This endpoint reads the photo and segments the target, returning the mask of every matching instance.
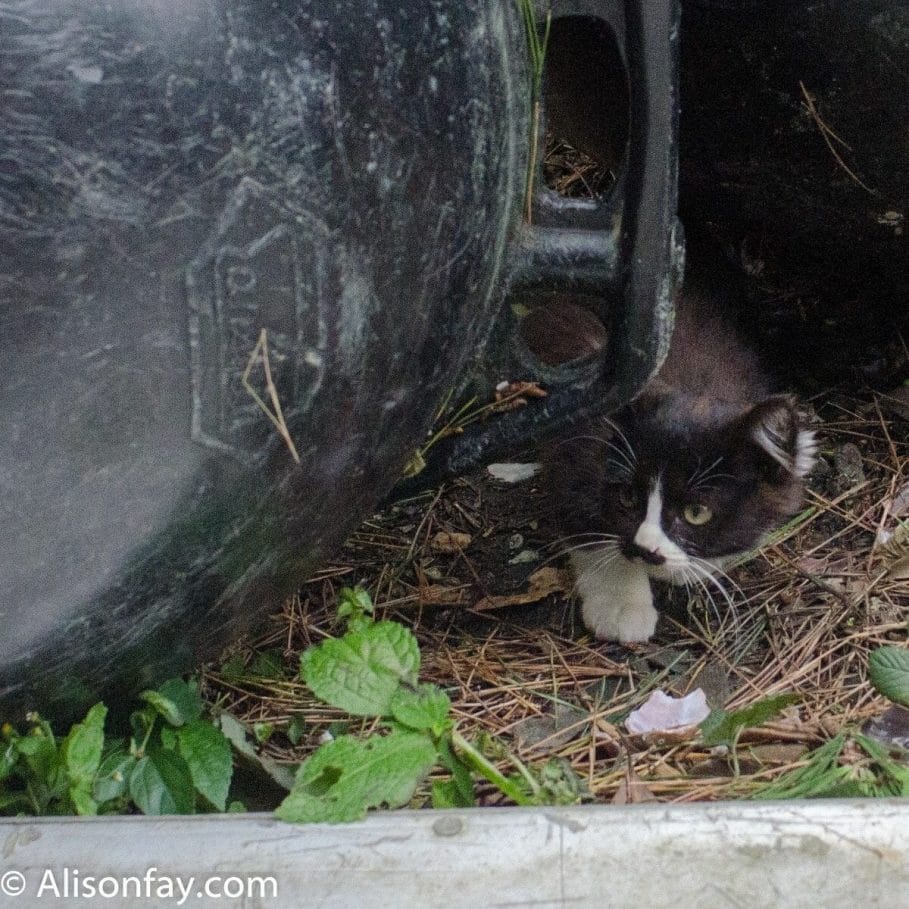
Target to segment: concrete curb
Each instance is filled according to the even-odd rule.
[[[66,905],[119,906],[404,907],[586,906],[685,907],[900,907],[909,906],[909,801],[874,800],[518,809],[377,812],[358,824],[290,826],[263,814],[152,819],[141,817],[0,820],[0,906]]]

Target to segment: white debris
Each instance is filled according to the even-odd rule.
[[[524,481],[536,475],[542,466],[538,463],[495,463],[487,466],[488,473],[495,479],[510,483],[516,483]]]
[[[655,690],[641,707],[631,712],[625,722],[626,729],[633,734],[659,733],[696,726],[708,716],[710,712],[704,692],[700,687],[681,698],[675,698],[660,690]]]

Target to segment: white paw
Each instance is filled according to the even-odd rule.
[[[585,624],[598,639],[618,641],[623,643],[642,642],[649,640],[655,631],[658,615],[653,605],[648,591],[648,599],[617,603],[613,600],[600,597],[587,597],[582,602],[582,616]]]
[[[648,641],[654,632],[658,615],[654,608],[647,568],[620,557],[605,561],[602,554],[583,552],[572,553],[572,562],[577,578],[576,588],[582,602],[582,616],[585,624],[600,640],[616,640],[625,643]]]

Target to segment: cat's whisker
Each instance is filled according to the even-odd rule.
[[[718,631],[721,631],[724,625],[724,620],[714,597],[703,577],[699,575],[693,564],[689,566],[692,578],[703,593],[706,601],[714,617],[716,618]]]
[[[732,599],[725,587],[716,576],[712,570],[713,566],[701,559],[695,557],[691,562],[691,568],[707,583],[720,593],[731,611],[734,611],[735,607]]]
[[[544,548],[553,548],[561,546],[571,540],[581,537],[592,537],[605,542],[614,542],[618,540],[619,535],[599,532],[579,532],[570,534],[544,544]]]
[[[595,562],[585,570],[584,574],[600,572],[607,567],[621,555],[620,548],[616,543],[608,547],[604,547],[604,557]],[[581,574],[577,574],[571,589],[570,595],[573,599],[578,593],[578,587],[581,580]]]
[[[601,571],[607,567],[619,557],[622,555],[619,547],[616,545],[612,547],[604,548],[604,557],[594,563],[591,570],[597,572]]]
[[[545,544],[543,548],[550,549],[556,548],[555,552],[541,563],[540,568],[545,567],[557,560],[569,556],[574,552],[599,549],[618,550],[618,535],[599,532],[580,532],[571,534]],[[564,544],[571,540],[588,536],[593,538],[566,547]]]
[[[725,479],[733,481],[738,479],[734,474],[724,473],[715,473],[702,478],[695,483],[689,483],[689,489],[693,492],[714,484],[716,480]]]
[[[589,541],[577,544],[562,550],[558,553],[553,558],[570,555],[572,553],[587,550],[593,550],[606,549],[609,545],[609,541],[596,540],[594,541]]]
[[[734,592],[741,596],[742,600],[747,600],[747,596],[739,584],[721,567],[710,561],[693,555],[692,559],[702,565],[714,579],[721,578],[733,588]]]
[[[632,474],[637,463],[637,456],[633,447],[625,434],[618,425],[607,419],[603,418],[606,423],[612,430],[623,445],[617,445],[609,437],[591,434],[576,435],[560,441],[559,445],[569,444],[574,441],[592,441],[602,445],[614,452]]]
[[[691,476],[688,482],[688,486],[689,490],[694,491],[711,484],[720,479],[728,479],[734,481],[738,478],[734,474],[726,472],[719,472],[715,469],[723,462],[725,456],[721,455],[707,467],[697,471]]]
[[[709,475],[711,471],[719,465],[724,458],[721,454],[714,462],[707,467],[696,471],[691,477],[689,481],[689,486],[692,488],[696,488],[699,482],[703,481],[704,478]]]
[[[618,437],[624,444],[626,450],[633,464],[637,464],[637,455],[633,446],[624,432],[619,425],[607,417],[602,417],[603,422],[614,431]]]
[[[724,585],[717,576],[718,569],[706,560],[694,558],[691,563],[691,568],[702,576],[705,586],[709,583],[723,598],[728,608],[726,615],[732,626],[734,639],[737,643],[741,633],[741,626],[737,608],[731,596]],[[727,580],[741,593],[741,588],[724,573],[720,573]],[[725,627],[726,622],[720,617],[720,631]]]
[[[595,550],[609,543],[598,539],[577,544],[566,548],[560,548],[541,562],[539,567],[542,568],[547,566],[558,560],[565,558],[574,552],[578,552],[588,550]]]
[[[621,478],[628,479],[632,478],[634,474],[633,468],[626,462],[620,462],[610,458],[605,461],[606,466],[611,466]]]

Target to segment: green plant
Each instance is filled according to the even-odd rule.
[[[410,802],[419,784],[438,766],[448,773],[432,784],[432,802],[435,807],[469,806],[474,803],[472,772],[478,773],[519,805],[576,802],[580,790],[569,769],[555,760],[536,774],[511,755],[509,759],[517,772],[505,775],[486,756],[482,747],[467,741],[455,727],[448,695],[438,685],[419,683],[420,651],[415,637],[405,626],[393,621],[375,621],[369,595],[361,589],[344,589],[337,614],[348,625],[345,634],[308,649],[301,657],[301,677],[319,699],[352,715],[377,719],[379,731],[363,738],[346,734],[324,744],[299,767],[291,792],[276,811],[279,818],[297,822],[338,822],[360,819],[370,807],[399,807]]]
[[[804,764],[784,774],[755,793],[754,799],[770,799],[861,796],[872,797],[909,796],[909,767],[905,762],[906,753],[898,746],[890,746],[854,731],[845,730],[807,755]],[[881,694],[902,705],[909,705],[909,650],[887,644],[876,649],[869,657],[869,678],[873,687]]]
[[[145,704],[130,717],[132,733],[129,739],[105,738],[106,706],[101,703],[94,705],[81,723],[75,724],[61,741],[54,734],[50,724],[36,714],[29,714],[27,731],[19,732],[9,723],[3,724],[0,758],[0,814],[72,814],[87,815],[121,813],[136,809],[146,814],[192,813],[198,810],[225,810],[233,768],[231,748],[221,731],[206,720],[196,684],[175,679],[140,695]]]
[[[869,657],[869,678],[874,688],[889,699],[905,706],[909,706],[909,650],[891,645],[886,645],[876,649]]]
[[[534,0],[517,0],[525,25],[526,37],[531,66],[531,133],[529,151],[528,170],[525,194],[525,217],[529,224],[531,219],[534,183],[536,172],[542,101],[542,84],[545,62],[545,58],[551,26],[551,10],[547,10],[545,24],[542,37],[539,33],[534,6]]]
[[[753,797],[759,800],[802,798],[871,796],[880,797],[909,795],[909,767],[890,757],[887,748],[861,734],[842,732],[809,754],[804,766],[792,770],[760,789]]]
[[[787,693],[765,698],[751,705],[731,712],[715,708],[700,724],[701,733],[705,746],[724,746],[729,749],[734,772],[738,776],[739,770],[737,748],[741,734],[747,729],[762,725],[779,714],[782,709],[799,701],[798,695]]]

